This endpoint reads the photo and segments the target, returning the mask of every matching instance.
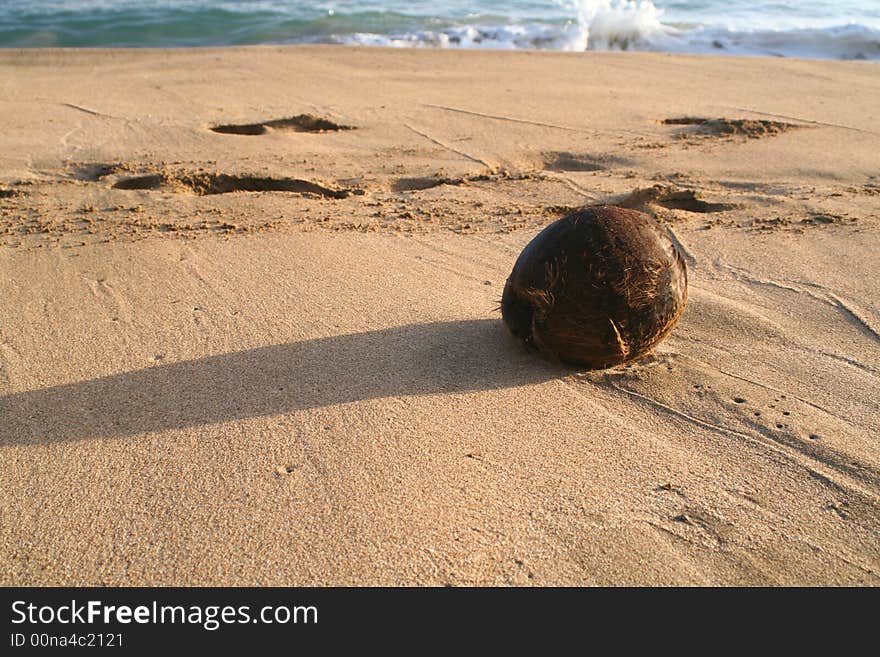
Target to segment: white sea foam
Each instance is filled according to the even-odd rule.
[[[880,29],[857,24],[781,29],[735,29],[715,25],[701,26],[675,26],[662,22],[663,12],[647,0],[579,0],[568,4],[578,18],[563,24],[529,23],[476,24],[392,34],[356,33],[330,37],[334,42],[374,46],[506,49],[532,49],[574,51],[595,50],[631,50],[685,53],[705,53],[843,59],[880,60]]]
[[[661,22],[662,11],[657,9],[650,0],[636,2],[631,0],[577,0],[570,3],[576,12],[580,38],[575,45],[577,50],[593,49],[600,50],[648,47],[651,43],[663,41],[676,31]]]
[[[265,43],[343,43],[376,46],[564,50],[626,50],[880,60],[880,3],[876,0],[804,0],[757,3],[747,0],[653,0],[615,0],[319,0],[307,3],[296,0],[165,0],[149,3],[138,0],[0,0],[0,47],[57,46],[195,46]]]

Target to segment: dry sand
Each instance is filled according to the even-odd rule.
[[[4,51],[0,61],[0,585],[299,584],[868,584],[880,584],[880,165],[880,70],[878,64],[637,54],[550,54],[292,47],[179,51]],[[672,228],[689,256],[690,304],[678,328],[650,357],[627,367],[592,373],[561,368],[527,353],[504,332],[496,306],[518,250],[544,225],[574,208],[603,201],[643,206]]]

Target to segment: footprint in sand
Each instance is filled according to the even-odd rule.
[[[120,163],[91,163],[88,162],[69,165],[70,174],[73,179],[88,182],[95,182],[103,178],[127,169],[128,165]]]
[[[564,172],[589,172],[605,170],[609,168],[609,164],[625,164],[623,160],[606,156],[595,156],[565,152],[547,152],[542,154],[543,163],[543,169],[547,171]]]
[[[692,117],[677,117],[661,120],[662,125],[683,126],[673,134],[679,139],[698,138],[727,138],[738,137],[755,139],[778,135],[783,132],[804,127],[800,125],[785,122],[756,119],[736,119]]]
[[[187,172],[182,171],[175,173],[156,173],[125,178],[118,181],[113,185],[113,189],[128,190],[151,190],[166,187],[180,190],[200,196],[236,192],[287,192],[333,199],[342,199],[354,194],[362,194],[363,190],[349,189],[334,189],[305,180],[293,178],[279,178],[252,176],[241,176],[218,173]]]
[[[391,186],[392,191],[396,192],[419,191],[430,189],[444,185],[460,186],[467,181],[463,178],[449,178],[436,176],[434,177],[411,177],[398,179]]]
[[[638,188],[622,197],[615,200],[616,205],[629,208],[651,211],[652,206],[673,210],[681,210],[694,213],[714,213],[728,211],[739,207],[735,204],[723,203],[713,203],[702,200],[694,190],[682,189],[667,185],[655,185],[648,188]]]
[[[283,130],[297,132],[319,133],[352,130],[354,126],[341,125],[327,119],[308,114],[303,114],[292,117],[252,123],[238,124],[224,124],[212,126],[208,129],[216,133],[251,136],[266,134],[270,130]]]

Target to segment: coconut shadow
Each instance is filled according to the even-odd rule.
[[[375,331],[268,346],[243,351],[156,366],[97,379],[14,394],[0,397],[0,446],[55,443],[65,441],[126,436],[278,414],[378,398],[489,390],[531,384],[559,377],[563,370],[528,353],[508,334],[499,320],[467,320],[408,325]]]

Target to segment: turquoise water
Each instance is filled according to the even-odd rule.
[[[615,49],[880,60],[880,0],[748,2],[744,0],[513,0],[413,0],[344,0],[307,3],[287,0],[0,0],[0,47],[89,46],[163,47],[292,43],[334,43],[402,47],[443,47],[581,50]]]

